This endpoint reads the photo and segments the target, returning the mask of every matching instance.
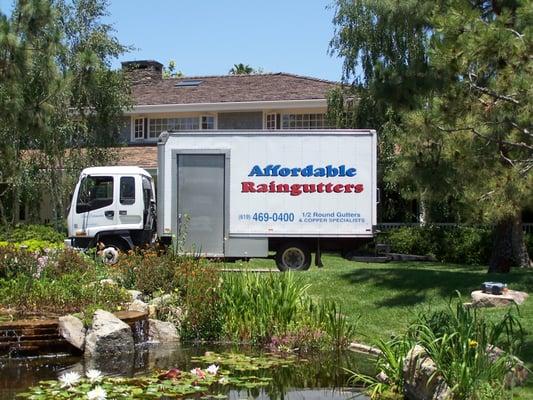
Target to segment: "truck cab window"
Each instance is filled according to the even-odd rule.
[[[102,208],[111,205],[113,202],[113,177],[107,176],[86,176],[81,180],[76,206],[76,213],[82,213]]]
[[[135,177],[120,177],[120,204],[125,205],[131,205],[135,203]]]

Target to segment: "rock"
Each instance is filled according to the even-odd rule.
[[[178,332],[174,324],[154,319],[149,319],[149,332],[148,336],[150,341],[162,343],[179,341],[180,339]]]
[[[86,330],[82,321],[76,317],[72,315],[67,315],[59,318],[58,326],[60,335],[72,345],[78,349],[82,351],[84,350]]]
[[[149,304],[154,306],[157,308],[162,306],[169,302],[172,298],[172,295],[170,294],[164,294],[164,295],[157,297],[153,299],[149,302]]]
[[[353,342],[349,344],[349,349],[354,351],[378,355],[382,354],[381,350],[378,348],[367,345],[362,343],[357,342]]]
[[[472,302],[472,306],[477,307],[501,307],[508,306],[514,304],[520,305],[527,299],[528,295],[527,293],[518,291],[510,290],[505,291],[503,295],[496,295],[485,293],[480,290],[476,290],[471,293]]]
[[[518,358],[513,356],[511,362],[509,366],[510,370],[505,377],[505,387],[508,388],[524,385],[528,377],[528,371],[523,362]],[[506,353],[501,349],[495,346],[489,345],[487,349],[488,356],[493,363]]]
[[[155,305],[149,304],[148,307],[148,314],[149,318],[151,318],[155,319],[157,315],[157,309]]]
[[[94,313],[92,325],[87,334],[85,340],[85,356],[94,356],[102,354],[118,354],[126,352],[133,352],[134,344],[132,332],[129,326],[111,313],[103,310],[98,310]]]
[[[149,312],[149,308],[148,304],[147,304],[142,301],[137,299],[138,300],[134,300],[128,307],[128,311],[136,311],[148,314]]]
[[[435,364],[422,347],[416,344],[408,353],[404,360],[403,368],[404,388],[404,393],[407,398],[414,400],[444,400],[451,399],[451,390],[441,376],[437,375],[432,379],[430,379],[436,370]]]
[[[131,301],[140,300],[142,300],[142,292],[137,290],[127,290],[131,297]]]

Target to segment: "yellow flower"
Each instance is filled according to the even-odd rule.
[[[476,348],[478,346],[478,342],[476,340],[470,339],[468,341],[468,346],[471,348]]]

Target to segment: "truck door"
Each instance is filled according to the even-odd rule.
[[[211,256],[224,256],[224,214],[225,158],[224,154],[179,154],[178,159],[178,233],[183,240],[185,252]]]
[[[86,176],[82,178],[78,192],[75,211],[81,221],[80,225],[82,230],[87,231],[87,235],[92,236],[99,231],[111,230],[115,227],[117,219],[116,218],[114,195],[114,180],[113,176]]]
[[[136,225],[128,228],[139,229],[142,219],[142,205],[141,200],[138,195],[139,190],[137,188],[140,184],[140,180],[138,176],[120,176],[115,179],[119,179],[119,189],[118,219],[120,225]]]

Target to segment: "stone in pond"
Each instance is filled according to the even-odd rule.
[[[82,351],[84,350],[86,329],[85,328],[82,321],[76,317],[72,315],[67,315],[59,318],[58,324],[59,330],[60,335],[72,345],[78,349]]]
[[[510,290],[505,291],[503,295],[496,295],[485,293],[480,290],[476,290],[471,293],[472,302],[471,305],[475,307],[501,307],[508,306],[514,304],[520,305],[527,299],[528,295],[527,293],[518,291]]]
[[[166,322],[154,319],[149,319],[149,339],[150,341],[162,343],[179,341],[180,339],[178,332],[175,326],[170,322]]]
[[[140,300],[142,300],[142,292],[137,290],[127,290],[127,291],[131,297],[131,301]]]
[[[85,343],[85,356],[94,356],[104,354],[116,354],[128,352],[133,352],[134,348],[134,344],[133,335],[130,327],[125,323],[111,313],[103,310],[98,310],[94,313],[92,325],[86,336]]]

